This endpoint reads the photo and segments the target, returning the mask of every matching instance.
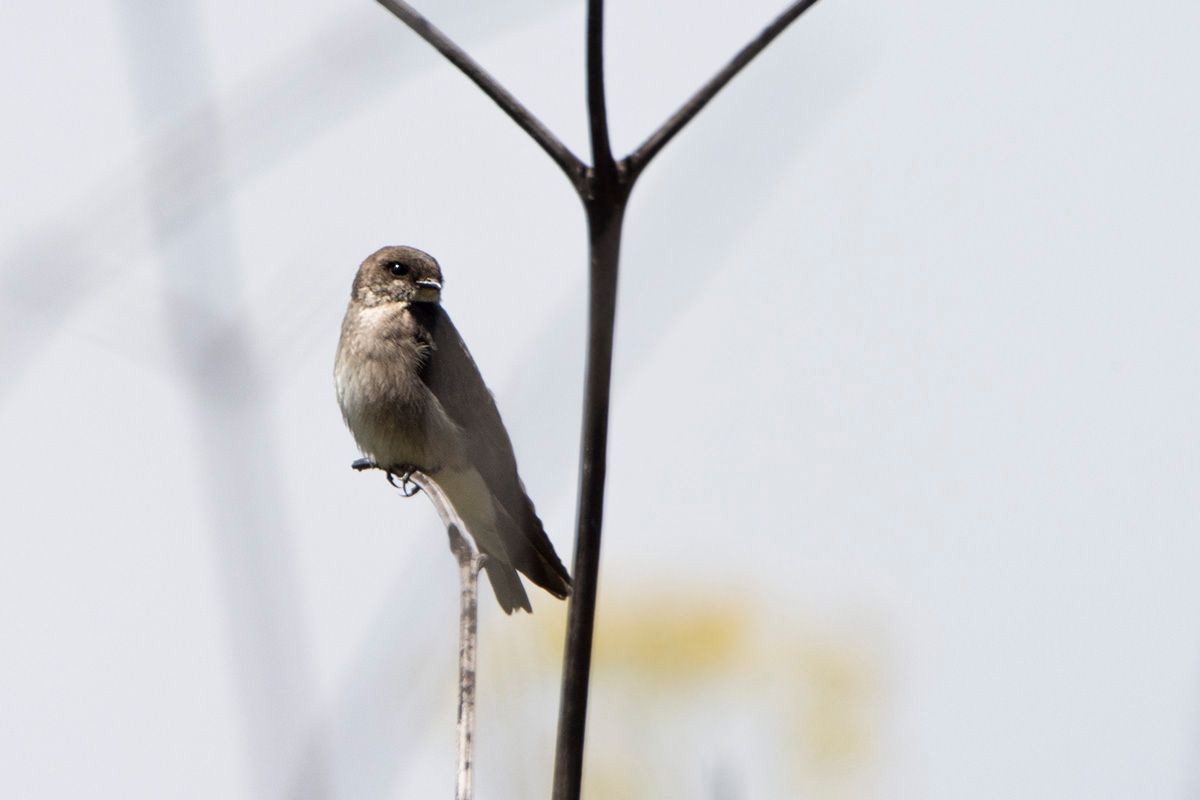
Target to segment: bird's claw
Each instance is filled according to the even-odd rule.
[[[419,485],[411,479],[412,472],[416,471],[414,467],[406,466],[395,466],[387,471],[387,479],[392,486],[399,489],[404,497],[411,497],[418,493],[421,489]],[[398,477],[399,483],[396,482]]]
[[[409,465],[393,465],[392,467],[384,469],[388,483],[400,490],[404,497],[411,497],[420,492],[421,488],[411,477],[413,473],[417,471],[417,467]],[[383,469],[378,463],[366,457],[354,460],[351,465],[354,470],[359,471],[374,469]]]

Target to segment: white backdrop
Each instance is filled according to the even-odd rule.
[[[1197,69],[1195,4],[885,2],[824,0],[752,65],[656,160],[632,199],[621,280],[601,608],[587,778],[590,797],[1193,797],[1200,786],[1200,377]],[[477,90],[390,15],[369,1],[114,3],[9,3],[0,14],[6,125],[0,222],[0,795],[7,797],[383,798],[448,795],[453,762],[455,570],[431,508],[347,467],[356,454],[333,401],[331,367],[340,319],[357,262],[382,243],[412,243],[437,255],[447,275],[446,303],[498,397],[528,485],[560,553],[570,558],[582,368],[585,242],[582,213],[557,168]],[[613,145],[628,151],[779,10],[780,2],[613,2],[607,35]],[[555,722],[561,607],[539,595],[533,617],[506,618],[489,604],[482,624],[479,797],[546,797]],[[420,5],[580,153],[586,152],[581,3],[546,0],[477,4],[431,1]]]

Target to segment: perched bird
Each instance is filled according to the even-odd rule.
[[[379,467],[397,474],[421,471],[437,484],[486,558],[483,567],[504,612],[532,609],[517,570],[559,599],[570,593],[571,579],[552,546],[519,477],[513,448],[495,403],[459,333],[441,305],[442,274],[437,260],[423,251],[407,246],[388,246],[373,253],[359,266],[341,331],[335,366],[337,397],[346,422],[363,454]]]

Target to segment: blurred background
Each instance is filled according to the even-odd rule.
[[[619,310],[605,544],[586,779],[588,798],[1017,798],[1200,797],[1200,256],[1196,4],[825,0],[742,74],[655,162],[635,192],[626,228]],[[358,261],[383,243],[412,243],[437,255],[447,275],[445,301],[499,400],[529,489],[561,554],[571,557],[585,309],[583,214],[558,168],[470,83],[374,2],[71,2],[7,2],[0,13],[5,139],[0,226],[0,796],[15,798],[400,798],[449,796],[453,784],[457,591],[454,564],[432,508],[348,467],[358,454],[333,400],[332,356]],[[607,16],[610,113],[616,150],[627,152],[776,13],[784,1],[612,3]],[[485,589],[480,662],[478,797],[546,798],[550,782],[564,606],[538,593],[533,616],[503,617]],[[419,4],[581,155],[587,148],[583,86],[583,3],[556,0],[428,1]]]

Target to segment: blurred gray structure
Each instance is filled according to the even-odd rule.
[[[1199,260],[1200,114],[1194,102],[1194,5],[884,3],[825,0],[732,85],[653,167],[632,201],[622,277],[590,795],[765,797],[1183,797],[1195,794],[1200,723],[1200,479]],[[583,334],[584,225],[569,188],[540,151],[458,74],[373,3],[12,4],[0,24],[9,125],[0,238],[0,435],[5,495],[0,516],[0,797],[430,797],[453,783],[454,567],[433,509],[347,467],[356,454],[333,401],[330,372],[337,329],[357,261],[383,242],[413,243],[436,254],[447,272],[446,300],[499,400],[531,491],[561,552],[570,549]],[[728,5],[609,3],[610,113],[616,149],[627,150],[778,9],[764,0]],[[531,618],[484,617],[480,664],[479,796],[542,797],[549,783],[560,616],[545,602]],[[487,6],[442,1],[421,6],[577,150],[583,152],[582,5],[536,0]]]

